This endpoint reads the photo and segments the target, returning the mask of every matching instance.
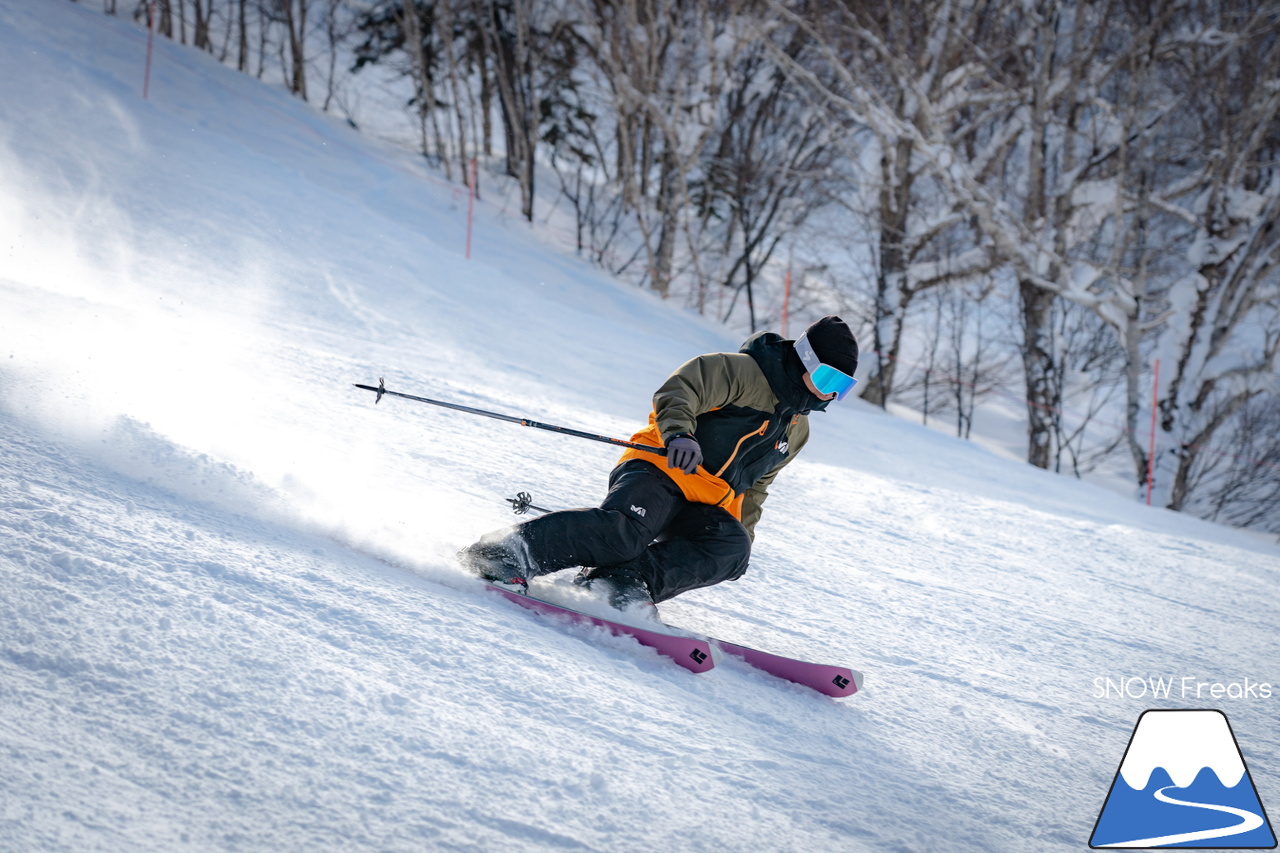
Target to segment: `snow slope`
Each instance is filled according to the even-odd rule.
[[[1083,849],[1135,721],[1145,707],[1222,707],[1230,717],[1264,803],[1280,801],[1280,548],[1196,520],[1143,508],[1101,489],[1025,467],[855,402],[815,417],[813,443],[774,488],[747,576],[662,605],[669,622],[771,650],[848,664],[867,673],[866,690],[839,702],[778,682],[730,660],[697,677],[629,641],[553,626],[484,592],[450,563],[454,550],[512,519],[502,499],[523,488],[554,507],[596,502],[615,454],[610,448],[354,390],[385,375],[389,387],[618,436],[644,423],[650,391],[684,358],[737,345],[718,329],[544,247],[535,231],[481,203],[472,261],[462,258],[465,199],[403,152],[367,139],[283,93],[160,40],[149,101],[139,98],[145,32],[65,0],[25,0],[0,7],[0,851],[183,850],[1014,851]],[[1142,676],[1278,684],[1272,697],[1098,695],[1094,679]],[[544,589],[565,596],[564,577]]]

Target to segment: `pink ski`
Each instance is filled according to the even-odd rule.
[[[603,628],[616,636],[628,636],[670,658],[676,663],[692,672],[699,673],[712,669],[714,664],[709,643],[704,639],[633,626],[590,615],[527,595],[486,583],[487,587],[499,593],[512,602],[539,613],[566,618],[577,624],[590,625]]]
[[[806,686],[826,695],[838,698],[854,694],[859,690],[863,682],[863,673],[839,666],[813,663],[769,653],[715,639],[716,645],[726,652],[745,661],[752,666],[778,678]]]
[[[772,676],[808,687],[826,695],[838,698],[854,694],[862,687],[863,673],[840,666],[814,663],[765,652],[715,639],[668,633],[658,630],[629,625],[584,613],[528,595],[486,583],[488,587],[511,601],[535,612],[565,618],[577,624],[601,627],[615,635],[632,637],[642,644],[654,649],[683,667],[698,674],[714,667],[711,649],[713,644],[727,653]]]

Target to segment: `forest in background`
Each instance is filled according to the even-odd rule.
[[[1239,526],[1280,533],[1280,178],[1280,3],[979,0],[867,4],[852,2],[605,0],[102,0],[104,11],[133,18],[358,125],[353,93],[375,68],[399,81],[407,136],[446,180],[465,185],[474,159],[480,184],[511,185],[526,219],[566,210],[576,252],[623,279],[744,330],[776,326],[784,299],[791,317],[835,310],[861,327],[864,400],[907,405],[967,436],[978,404],[999,394],[1023,401],[1029,464],[1078,475],[1120,458],[1141,498],[1152,473],[1152,503]]]

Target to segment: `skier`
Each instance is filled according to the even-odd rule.
[[[773,332],[757,332],[735,353],[714,353],[695,357],[677,369],[655,393],[648,426],[632,437],[633,443],[666,448],[666,459],[639,449],[625,452],[609,477],[609,491],[599,507],[555,512],[488,534],[458,554],[463,566],[486,580],[526,588],[531,578],[572,567],[583,567],[575,581],[590,587],[602,582],[614,607],[622,609],[664,601],[684,592],[741,577],[747,568],[755,529],[768,488],[780,470],[801,450],[809,435],[807,414],[846,396],[854,386],[859,346],[845,321],[829,315],[810,325],[794,343]]]

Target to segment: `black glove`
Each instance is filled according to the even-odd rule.
[[[696,439],[687,434],[674,437],[667,444],[668,468],[679,468],[686,474],[694,474],[703,457],[700,446]]]

